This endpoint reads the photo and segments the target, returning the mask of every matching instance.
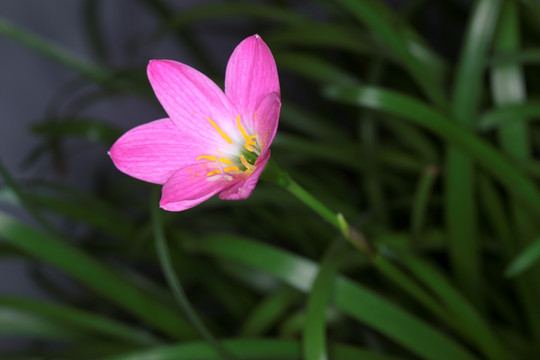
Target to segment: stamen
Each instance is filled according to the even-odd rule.
[[[246,141],[244,145],[245,149],[258,155],[260,155],[260,154],[253,146],[257,145],[257,143],[254,139],[258,137],[257,135],[251,135],[250,137],[242,126],[240,122],[240,115],[238,115],[237,118],[237,125],[243,136]]]
[[[246,159],[244,155],[240,155],[240,159],[243,165],[245,166],[248,171],[252,171],[255,167],[256,166],[251,165]]]
[[[214,156],[203,155],[198,157],[197,156],[196,160],[205,159],[218,162],[217,161],[230,165],[232,165],[232,161],[228,159],[224,158],[218,158]]]
[[[223,174],[218,174],[220,175],[216,175],[209,177],[206,178],[207,181],[214,181],[219,180],[223,178],[229,181],[232,181],[233,179],[233,177],[229,175]]]
[[[240,115],[238,115],[237,118],[237,125],[243,136],[246,141],[249,141],[249,137],[250,138],[242,126],[240,122]]]
[[[218,127],[216,123],[211,119],[208,116],[207,119],[211,124],[220,134],[229,144],[232,144],[233,141],[230,138],[222,129]]]
[[[221,172],[221,171],[219,168],[218,170],[214,170],[208,173],[207,174],[206,176],[208,177],[216,174],[220,174]]]
[[[240,169],[236,166],[232,166],[225,168],[219,165],[219,169],[208,172],[206,176],[209,177],[213,175],[220,174],[227,178],[229,175],[226,174],[226,172],[234,171],[235,172],[240,172]],[[229,179],[232,180],[232,179],[233,178]]]
[[[258,144],[257,143],[255,140],[252,140],[258,136],[256,135],[251,135],[253,136],[249,136],[246,140],[247,140],[244,145],[245,149],[251,152],[255,152],[257,155],[261,155],[260,154],[255,148],[251,147]]]

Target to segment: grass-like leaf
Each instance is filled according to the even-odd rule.
[[[408,349],[421,358],[428,359],[477,359],[474,355],[460,345],[419,319],[368,289],[345,278],[337,277],[333,284],[334,291],[333,304],[339,309],[348,315],[375,329]],[[263,244],[236,237],[223,235],[199,239],[198,244],[192,244],[197,250],[221,258],[237,262],[269,273],[301,291],[309,291],[316,275],[319,267],[311,261]]]
[[[182,339],[194,337],[194,331],[184,318],[157,301],[153,297],[130,284],[113,270],[103,265],[80,250],[55,237],[43,234],[28,226],[4,214],[0,214],[0,238],[28,255],[55,266],[127,311],[131,313],[155,328],[160,330],[172,337]]]

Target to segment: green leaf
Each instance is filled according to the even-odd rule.
[[[366,34],[359,31],[357,27],[340,25],[333,23],[328,24],[322,23],[307,23],[300,26],[296,26],[289,28],[281,28],[272,32],[265,36],[265,40],[271,48],[277,50],[282,47],[290,48],[305,47],[330,48],[338,50],[344,50],[356,53],[376,55],[378,57],[384,55],[372,38]]]
[[[419,319],[368,289],[343,277],[337,277],[333,284],[333,304],[345,313],[378,331],[400,344],[421,358],[428,359],[450,360],[459,359],[475,359],[476,357],[449,338]],[[269,273],[301,291],[308,292],[318,271],[317,265],[311,261],[263,244],[231,236],[210,236],[190,245],[195,249],[214,256],[243,264]]]
[[[303,330],[303,358],[306,360],[323,360],[328,359],[326,333],[326,312],[331,300],[333,286],[335,277],[338,271],[340,260],[337,253],[344,248],[346,244],[344,240],[341,240],[332,244],[326,252],[314,279],[308,297],[306,308],[305,320]]]
[[[495,108],[482,113],[477,123],[477,128],[480,130],[491,130],[511,124],[532,120],[537,120],[540,116],[540,102],[529,101],[521,104],[513,104],[501,105]]]
[[[403,255],[399,258],[413,274],[429,289],[434,293],[450,312],[452,317],[457,320],[453,325],[458,325],[458,330],[480,348],[487,358],[495,360],[500,360],[509,359],[505,349],[501,345],[500,341],[492,332],[490,324],[486,323],[480,315],[474,308],[450,283],[435,267],[412,256]]]
[[[0,297],[0,312],[4,315],[3,319],[5,320],[7,314],[16,315],[28,321],[33,318],[31,331],[35,330],[39,332],[41,327],[35,324],[43,325],[47,322],[62,330],[61,334],[67,333],[91,335],[98,335],[103,337],[143,344],[156,344],[158,341],[152,335],[141,330],[135,329],[123,324],[101,316],[83,311],[63,305],[59,305],[42,301],[21,298],[9,297]],[[18,333],[17,328],[3,327],[5,335],[14,335]],[[18,326],[22,326],[25,322],[21,321]],[[57,331],[50,334],[60,334]]]
[[[491,69],[491,88],[495,104],[499,106],[504,105],[525,103],[527,99],[527,94],[524,70],[519,64],[509,64],[505,65],[495,66]],[[502,148],[512,159],[525,162],[529,159],[532,152],[532,145],[529,136],[529,124],[523,121],[513,120],[499,127],[498,137]],[[518,8],[515,2],[505,1],[495,41],[495,50],[502,53],[518,49],[520,45],[520,28]],[[512,201],[512,215],[518,231],[519,237],[527,242],[537,235],[537,223],[518,202]]]
[[[480,272],[480,250],[477,220],[477,215],[475,189],[475,170],[470,155],[450,144],[448,151],[446,168],[445,211],[450,253],[451,266],[458,282],[463,291],[478,304],[481,303],[481,286],[483,282]],[[483,89],[483,80],[485,65],[487,61],[487,54],[494,36],[502,0],[477,0],[469,20],[465,41],[458,67],[454,86],[452,107],[454,120],[468,128],[473,129]]]
[[[417,58],[411,50],[418,49],[421,43],[416,36],[412,36],[413,31],[402,26],[398,26],[399,21],[384,5],[377,1],[368,0],[364,1],[348,0],[340,0],[336,1],[366,26],[376,39],[377,39],[387,48],[388,52],[392,54],[398,59],[417,82],[424,92],[427,97],[431,99],[434,103],[442,107],[446,107],[446,98],[439,82],[442,76],[435,72],[438,70],[422,60],[426,57]],[[414,38],[415,45],[411,46],[411,42]]]
[[[414,241],[417,242],[421,235],[423,229],[426,223],[427,211],[429,207],[430,196],[432,195],[433,188],[437,178],[439,170],[433,164],[425,168],[421,175],[416,187],[414,198],[412,205],[410,225],[411,233]]]
[[[4,19],[0,18],[0,35],[6,37],[24,45],[33,50],[57,62],[62,65],[67,67],[97,82],[103,82],[107,80],[111,74],[108,70],[79,58],[74,54],[68,50],[63,48],[56,44],[8,21]]]
[[[306,54],[289,52],[276,53],[275,57],[277,65],[280,69],[286,69],[306,78],[325,84],[336,83],[346,85],[356,84],[360,82],[353,76],[328,62],[324,61],[319,57],[313,56]]]
[[[242,336],[254,336],[263,334],[278,322],[285,312],[292,307],[292,305],[298,301],[300,296],[298,292],[287,287],[286,287],[271,294],[263,299],[247,317],[240,332]]]
[[[540,238],[538,238],[534,241],[515,258],[508,266],[505,271],[505,275],[509,277],[514,277],[519,275],[527,270],[533,266],[537,262],[540,257]]]
[[[252,19],[266,20],[294,25],[310,21],[307,18],[289,9],[275,6],[262,4],[222,3],[200,5],[183,11],[176,15],[168,25],[168,27],[176,29],[180,28],[184,28],[188,25],[214,19],[221,19],[227,17],[245,17]]]
[[[43,339],[71,340],[81,340],[89,337],[83,333],[70,329],[38,316],[17,309],[9,308],[4,308],[0,306],[0,335],[11,337],[27,337]]]
[[[87,118],[63,118],[61,119],[46,119],[39,123],[32,126],[31,130],[36,134],[51,137],[81,137],[90,141],[99,142],[105,145],[109,146],[123,134],[118,128],[103,122],[97,119]]]
[[[278,360],[295,360],[301,357],[300,345],[297,341],[291,340],[267,339],[237,339],[237,340],[222,341],[224,347],[228,349],[237,359]],[[212,347],[205,343],[187,343],[176,345],[160,347],[134,352],[128,354],[103,358],[99,360],[214,360],[218,359],[218,355]],[[397,357],[377,354],[371,351],[349,346],[337,344],[330,344],[330,350],[331,358],[337,360],[349,360],[353,359],[372,360],[398,360]]]
[[[318,138],[327,140],[330,139],[336,139],[343,140],[346,136],[346,132],[340,127],[334,125],[336,124],[329,124],[327,120],[317,113],[309,111],[301,107],[288,102],[283,104],[282,105],[280,113],[280,126],[285,125],[306,135],[309,135]],[[284,134],[281,132],[280,136]]]
[[[349,104],[353,104],[396,115],[432,132],[440,137],[453,144],[474,159],[505,186],[508,191],[513,194],[534,213],[536,217],[540,218],[540,193],[535,185],[507,159],[498,152],[490,145],[463,127],[455,123],[447,116],[411,97],[395,92],[374,87],[367,87],[334,86],[326,88],[326,94],[329,98]]]
[[[492,66],[513,65],[518,63],[523,65],[528,64],[536,64],[540,63],[540,49],[536,48],[529,48],[516,51],[506,51],[503,53],[492,54],[494,55],[488,64]]]
[[[84,193],[75,189],[56,186],[49,186],[45,185],[44,191],[28,191],[28,195],[33,197],[36,204],[42,209],[59,214],[69,219],[73,219],[83,223],[91,225],[93,228],[125,239],[130,238],[135,235],[135,228],[132,222],[106,203],[96,198],[89,194]]]
[[[151,208],[152,224],[154,239],[160,265],[170,288],[178,304],[194,327],[207,342],[214,347],[221,357],[228,360],[232,357],[222,348],[220,344],[202,321],[198,314],[190,303],[177,275],[173,265],[167,240],[165,236],[161,211],[161,209],[155,205],[159,200],[161,194],[156,186],[153,190],[153,195],[151,199]]]
[[[141,291],[127,282],[114,271],[106,267],[78,249],[55,237],[43,234],[20,222],[0,213],[0,238],[16,248],[40,260],[55,266],[95,291],[153,327],[160,330],[174,338],[182,339],[194,337],[194,331],[182,316],[170,310],[148,294]]]

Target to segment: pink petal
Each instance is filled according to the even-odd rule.
[[[182,211],[193,207],[208,199],[219,192],[234,184],[234,180],[230,181],[223,178],[213,181],[209,181],[207,176],[208,172],[214,169],[207,163],[202,162],[188,166],[179,170],[173,175],[169,179],[164,185],[162,191],[162,197],[160,201],[160,206],[164,209],[170,211]]]
[[[154,60],[149,63],[147,71],[150,82],[157,97],[171,119],[182,133],[191,138],[196,138],[213,148],[228,145],[227,136],[233,140],[238,132],[235,121],[239,112],[219,87],[203,74],[192,68],[181,63],[169,60]],[[212,120],[225,134],[225,137],[214,127],[208,119]]]
[[[138,179],[159,184],[163,184],[180,168],[195,162],[197,157],[201,155],[203,151],[201,143],[182,134],[169,118],[158,120],[133,128],[120,137],[111,148],[109,154],[116,167],[123,172]]]
[[[257,159],[255,166],[257,167],[253,173],[250,176],[243,180],[238,182],[220,193],[219,197],[223,200],[240,200],[248,198],[252,193],[270,157],[270,149],[267,152]]]
[[[270,50],[259,35],[254,35],[242,41],[236,48],[230,58],[226,69],[225,84],[225,92],[229,98],[242,113],[243,117],[250,118],[263,98],[273,92],[280,94],[279,80],[275,61]]]
[[[253,125],[263,154],[271,144],[275,136],[277,130],[281,105],[279,94],[275,93],[271,93],[263,98],[258,107],[253,119],[254,123]]]

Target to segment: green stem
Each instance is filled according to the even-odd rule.
[[[175,271],[171,260],[170,253],[163,227],[162,219],[159,208],[155,205],[159,199],[159,192],[156,187],[153,194],[151,205],[152,224],[156,245],[156,249],[163,272],[176,300],[192,324],[199,332],[203,339],[209,343],[218,353],[222,359],[234,360],[234,358],[228,353],[207,328],[202,321],[189,301],[184,291],[180,281]]]
[[[365,254],[372,258],[376,255],[376,251],[372,245],[365,239],[361,233],[349,224],[341,213],[336,213],[332,211],[297,183],[271,159],[270,159],[262,176],[263,179],[278,185],[286,189],[323,218],[336,228],[341,231],[345,238],[354,246],[360,250]]]
[[[466,328],[467,324],[457,317],[435,297],[427,291],[412,277],[404,272],[387,258],[383,249],[379,252],[355,229],[349,225],[340,213],[334,213],[295,182],[271,160],[268,164],[262,177],[263,179],[281,186],[290,192],[334,226],[343,232],[344,236],[350,243],[369,257],[373,265],[381,274],[403,290],[438,318],[465,337],[473,341],[478,341],[477,337]],[[311,343],[316,339],[321,339],[321,325],[316,323],[311,329],[304,327],[304,347],[307,342]],[[322,343],[320,348],[305,349],[306,359],[311,359],[318,355],[320,359],[324,359],[325,349]],[[317,303],[319,313],[314,315],[316,322],[324,303]],[[316,301],[323,301],[326,299],[322,298]],[[435,175],[430,170],[431,176]]]

